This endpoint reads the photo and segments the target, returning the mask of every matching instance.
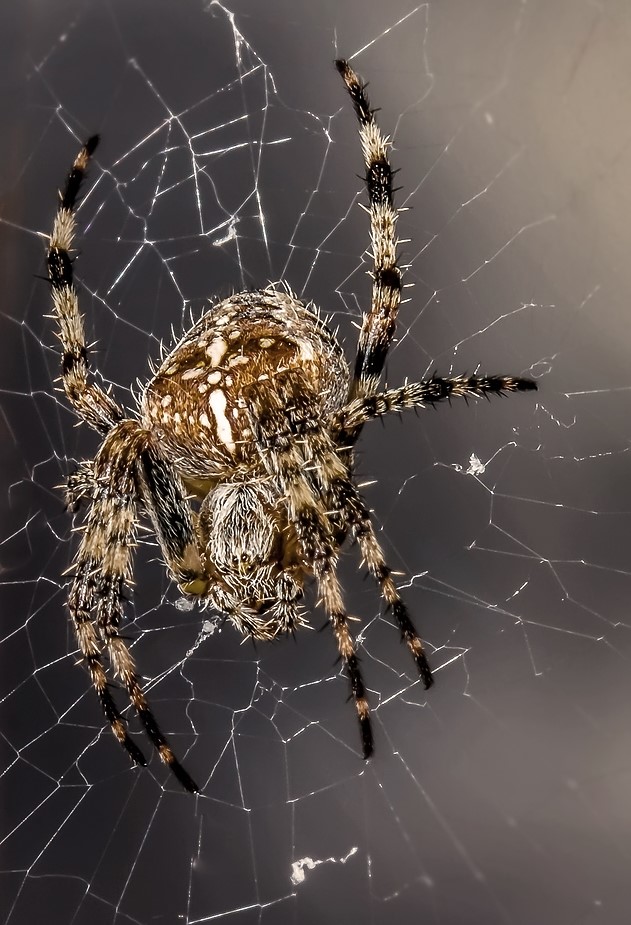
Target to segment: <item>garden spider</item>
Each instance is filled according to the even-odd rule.
[[[262,640],[293,631],[307,622],[299,607],[306,579],[313,575],[348,677],[360,727],[363,756],[368,759],[373,749],[369,704],[337,574],[340,546],[351,532],[415,662],[425,689],[433,679],[422,645],[384,559],[367,508],[352,478],[353,448],[365,423],[390,413],[450,399],[535,389],[533,380],[508,376],[438,377],[379,392],[379,384],[400,305],[401,283],[388,139],[380,131],[361,82],[347,61],[335,62],[355,107],[366,170],[373,262],[371,307],[364,315],[352,376],[339,343],[315,310],[282,286],[238,293],[211,307],[177,344],[142,392],[138,417],[128,417],[123,407],[91,378],[71,259],[77,196],[98,137],[91,138],[80,151],[67,178],[50,237],[47,264],[60,342],[63,390],[78,417],[100,433],[102,440],[93,461],[82,462],[68,481],[67,498],[72,509],[83,499],[89,503],[68,600],[80,652],[112,731],[137,765],[146,764],[112,695],[102,655],[124,687],[153,746],[186,790],[197,793],[198,787],[174,755],[144,696],[128,646],[119,632],[126,583],[130,583],[138,517],[143,511],[150,519],[170,574],[184,594],[222,611],[244,636]]]

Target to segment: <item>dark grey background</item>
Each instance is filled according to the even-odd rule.
[[[584,925],[628,922],[631,784],[631,578],[630,335],[631,11],[625,2],[435,0],[428,4],[232,2],[229,8],[199,2],[29,2],[0,7],[2,387],[2,460],[7,486],[2,508],[0,738],[3,795],[0,918],[3,923],[144,923],[424,922],[445,925]],[[180,612],[150,539],[139,551],[129,633],[157,715],[204,791],[197,800],[181,792],[156,760],[143,773],[133,770],[102,724],[64,613],[64,577],[75,543],[56,485],[98,443],[51,388],[59,367],[43,274],[43,249],[59,186],[82,138],[97,130],[103,135],[80,216],[83,231],[77,270],[96,365],[131,408],[130,384],[147,376],[147,360],[208,296],[281,278],[332,315],[352,356],[356,322],[369,296],[360,155],[353,115],[331,62],[337,52],[352,56],[395,143],[404,248],[411,288],[387,371],[390,384],[429,373],[480,369],[537,376],[540,393],[410,415],[366,430],[358,464],[390,561],[405,573],[406,597],[431,653],[438,684],[425,696],[371,585],[361,581],[354,549],[342,562],[349,608],[363,618],[363,667],[375,709],[376,755],[367,766],[358,755],[357,731],[327,631],[253,649],[228,628],[200,640],[205,614]],[[300,884],[291,883],[292,863],[313,860]],[[472,453],[486,470],[468,473]]]

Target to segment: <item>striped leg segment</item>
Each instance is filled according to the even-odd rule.
[[[388,351],[392,342],[401,296],[401,273],[398,263],[398,240],[396,236],[397,211],[394,205],[392,181],[393,173],[388,156],[389,141],[380,130],[366,94],[364,85],[346,60],[337,60],[336,65],[352,100],[359,125],[359,131],[366,170],[366,182],[369,198],[370,228],[373,266],[372,294],[370,311],[364,314],[356,358],[354,375],[349,397],[356,398],[374,393],[377,389]]]
[[[124,418],[124,411],[110,395],[89,379],[88,353],[82,316],[79,310],[78,295],[73,281],[72,248],[76,228],[75,209],[77,197],[91,156],[98,144],[98,136],[93,136],[85,145],[76,157],[62,192],[47,251],[47,265],[52,294],[53,309],[58,325],[58,335],[62,348],[62,380],[64,391],[77,414],[92,427],[103,434]]]
[[[341,434],[340,440],[345,440],[345,432],[353,433],[366,422],[393,412],[398,413],[408,409],[434,405],[445,400],[450,402],[453,398],[486,397],[520,391],[537,390],[537,383],[531,379],[506,376],[463,376],[444,378],[434,376],[430,379],[408,384],[371,395],[351,400],[335,414],[332,425]]]
[[[208,582],[200,556],[196,531],[183,483],[174,466],[160,455],[159,448],[153,440],[148,441],[137,462],[137,470],[140,492],[145,509],[150,517],[167,566],[174,579],[186,593],[202,595],[207,592]]]
[[[313,407],[299,370],[294,369],[276,376],[274,390],[253,386],[248,393],[248,414],[262,463],[281,488],[286,499],[289,521],[296,533],[302,560],[315,576],[323,605],[335,638],[339,655],[346,667],[359,724],[363,755],[366,760],[373,753],[373,739],[369,706],[354,641],[349,628],[349,617],[346,611],[337,574],[337,546],[323,502],[322,482],[341,477],[347,469],[332,451],[331,439],[313,417]]]
[[[358,490],[350,480],[337,480],[331,487],[333,502],[344,514],[358,543],[363,558],[371,575],[379,586],[382,596],[391,610],[401,632],[402,639],[406,644],[415,662],[421,679],[426,690],[434,683],[431,670],[425,654],[423,644],[414,626],[384,558],[383,552],[377,539],[369,513]]]
[[[197,793],[198,787],[177,760],[155,719],[139,683],[133,658],[125,641],[119,634],[119,627],[123,614],[124,591],[131,574],[131,558],[136,542],[137,494],[135,472],[137,459],[147,447],[150,436],[136,421],[126,420],[115,426],[106,437],[95,461],[96,486],[76,560],[76,572],[69,598],[69,606],[81,653],[87,665],[104,712],[115,736],[137,764],[146,765],[144,757],[128,735],[125,722],[111,695],[101,660],[101,649],[106,648],[113,671],[122,682],[148,736],[161,758],[186,790]]]

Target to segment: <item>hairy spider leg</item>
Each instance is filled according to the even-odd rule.
[[[64,189],[60,194],[59,206],[54,221],[47,252],[47,265],[52,294],[53,306],[59,329],[57,333],[62,345],[61,367],[63,388],[72,406],[79,416],[92,427],[103,434],[125,417],[123,410],[113,398],[95,383],[90,381],[88,355],[83,319],[79,309],[78,295],[73,280],[73,268],[71,254],[76,228],[75,210],[77,198],[90,158],[98,143],[98,136],[92,136],[79,152],[67,177]]]
[[[334,508],[343,512],[357,542],[364,561],[368,568],[369,572],[380,588],[381,594],[398,625],[402,639],[406,644],[416,664],[423,686],[427,689],[434,683],[431,670],[425,654],[423,644],[408,613],[407,608],[393,579],[391,570],[387,564],[382,550],[375,534],[371,518],[359,491],[350,478],[335,480],[329,489]]]
[[[146,765],[145,758],[128,736],[125,723],[108,690],[104,672],[97,657],[96,647],[101,648],[95,632],[96,625],[99,639],[105,644],[113,670],[123,684],[149,738],[164,762],[183,786],[190,792],[198,792],[198,787],[175,757],[166,738],[159,728],[139,683],[133,658],[125,641],[119,634],[119,625],[122,617],[125,585],[130,580],[132,552],[136,544],[137,498],[135,471],[137,460],[146,448],[150,436],[135,421],[127,420],[115,426],[107,435],[95,459],[96,488],[76,558],[76,573],[69,596],[70,611],[75,627],[80,650],[91,672],[94,685],[113,733],[137,764]],[[95,611],[95,621],[90,620],[90,611]]]
[[[351,527],[369,571],[376,582],[387,605],[391,610],[405,642],[413,657],[425,688],[429,688],[434,681],[421,641],[393,579],[374,531],[370,515],[345,463],[341,460],[329,432],[313,417],[310,409],[314,406],[305,398],[309,393],[309,381],[298,369],[276,375],[274,393],[277,402],[272,423],[264,422],[270,433],[263,440],[268,448],[271,440],[283,439],[285,456],[277,468],[291,471],[308,483],[312,498],[311,505],[327,512],[340,512],[343,519],[343,534]],[[271,399],[266,396],[258,406],[260,415]],[[326,513],[328,530],[331,534],[330,513]],[[266,447],[262,455],[269,453]]]
[[[353,638],[349,628],[349,616],[345,608],[337,572],[338,560],[337,545],[316,479],[328,480],[341,477],[346,473],[346,467],[335,453],[326,454],[321,451],[329,438],[313,415],[313,407],[317,406],[309,392],[308,382],[297,368],[274,376],[273,385],[255,383],[248,391],[250,423],[263,465],[283,489],[286,499],[289,522],[295,530],[303,560],[315,577],[323,606],[334,634],[339,654],[345,665],[359,723],[363,755],[366,760],[373,753],[373,737],[368,699]]]
[[[533,379],[508,376],[463,376],[444,378],[434,376],[429,379],[414,383],[410,383],[365,397],[353,399],[333,415],[332,427],[340,433],[351,432],[365,423],[390,413],[399,413],[405,410],[430,405],[460,397],[466,401],[468,397],[479,398],[519,391],[537,390],[537,384]]]
[[[73,275],[71,252],[76,228],[75,207],[90,158],[98,143],[98,136],[92,136],[80,150],[67,177],[53,226],[47,253],[47,264],[62,351],[62,381],[65,393],[79,417],[106,437],[94,462],[81,463],[69,482],[66,499],[73,508],[82,500],[92,501],[75,561],[76,573],[71,587],[68,604],[79,647],[110,728],[136,764],[146,766],[145,757],[128,734],[126,724],[110,692],[101,654],[105,645],[113,669],[122,682],[146,732],[161,758],[184,787],[192,793],[199,789],[175,757],[152,714],[137,677],[132,656],[118,629],[122,615],[125,583],[130,579],[132,551],[135,545],[139,475],[136,464],[144,455],[141,490],[144,502],[153,519],[166,559],[177,578],[180,573],[178,555],[194,568],[199,561],[194,544],[195,534],[179,478],[171,470],[168,474],[174,478],[167,514],[178,508],[179,535],[176,542],[163,518],[155,515],[156,504],[152,502],[151,485],[160,485],[159,468],[153,463],[151,435],[135,421],[125,419],[123,409],[100,386],[90,381],[87,345]]]
[[[396,234],[397,210],[394,205],[392,180],[393,173],[388,156],[389,139],[381,132],[365,91],[365,86],[346,60],[337,60],[335,65],[343,79],[353,103],[359,126],[359,131],[366,170],[365,178],[369,199],[370,231],[373,266],[372,275],[372,291],[370,311],[364,313],[355,362],[354,375],[349,394],[350,399],[372,394],[377,390],[386,358],[394,336],[397,317],[401,299],[401,271],[398,265],[398,240]],[[359,435],[359,430],[352,435],[352,443]]]

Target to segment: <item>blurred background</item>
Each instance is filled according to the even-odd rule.
[[[0,455],[5,487],[0,500],[0,715],[2,924],[236,923],[423,922],[444,925],[614,925],[628,920],[631,768],[631,429],[629,208],[631,188],[631,8],[621,0],[472,0],[292,3],[57,0],[56,4],[31,1],[0,7],[0,275]],[[376,752],[369,764],[361,761],[356,721],[329,631],[252,647],[209,611],[182,610],[150,533],[142,534],[126,631],[159,721],[202,790],[197,799],[182,792],[155,758],[144,772],[132,768],[103,722],[78,655],[63,601],[76,538],[58,484],[99,445],[96,435],[78,426],[58,388],[59,359],[45,275],[44,250],[59,188],[82,140],[97,131],[102,135],[82,201],[76,270],[94,366],[132,413],[151,360],[214,298],[281,278],[330,316],[352,360],[359,320],[371,293],[361,156],[354,115],[332,60],[339,55],[352,59],[393,142],[407,289],[386,382],[474,370],[534,376],[540,392],[423,411],[366,428],[357,455],[358,477],[431,658],[438,682],[427,694],[350,545],[341,563],[349,610],[360,618],[361,661],[374,712]],[[310,599],[313,626],[319,630],[325,617]],[[150,749],[130,717],[139,744]]]

